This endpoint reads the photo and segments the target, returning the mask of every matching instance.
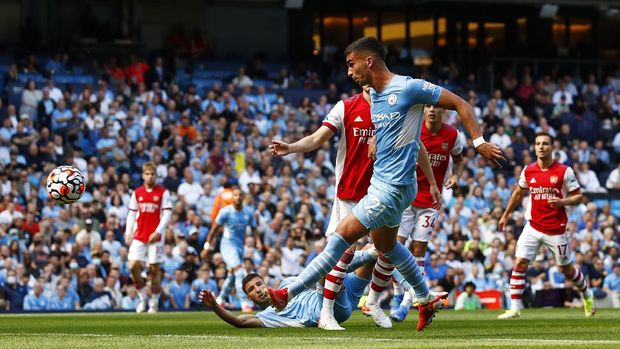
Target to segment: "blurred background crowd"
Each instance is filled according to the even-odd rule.
[[[226,185],[237,185],[244,191],[244,205],[254,212],[264,250],[257,250],[253,236],[246,237],[244,270],[258,272],[271,285],[277,285],[284,277],[296,275],[326,245],[324,236],[334,196],[334,166],[338,136],[315,152],[274,158],[265,151],[272,139],[294,141],[317,130],[327,112],[340,100],[358,91],[346,77],[344,61],[314,67],[267,63],[260,56],[246,62],[206,60],[193,59],[190,50],[199,46],[198,58],[207,54],[207,48],[194,43],[181,59],[141,58],[138,54],[88,63],[64,53],[22,56],[3,66],[3,95],[0,104],[0,311],[99,309],[136,309],[137,297],[129,276],[127,249],[123,237],[131,191],[141,184],[141,165],[152,160],[157,166],[158,182],[172,193],[174,204],[173,217],[167,229],[161,309],[186,309],[198,306],[197,294],[203,287],[218,292],[228,271],[220,253],[206,255],[202,248],[211,227],[213,202]],[[522,209],[515,213],[505,232],[498,232],[496,226],[523,166],[535,160],[532,146],[534,133],[544,130],[555,136],[555,159],[573,168],[589,200],[569,210],[570,250],[601,303],[618,307],[620,290],[620,202],[609,196],[620,188],[620,73],[599,76],[554,68],[534,74],[530,66],[507,69],[494,90],[484,91],[474,74],[461,72],[455,64],[435,65],[414,71],[418,76],[444,86],[461,95],[473,106],[487,139],[501,146],[509,160],[502,169],[494,169],[469,146],[465,151],[466,169],[456,191],[444,191],[444,204],[429,245],[425,271],[431,286],[455,293],[463,290],[464,283],[474,283],[476,290],[497,290],[508,297],[508,279],[513,265],[516,241],[525,223]],[[79,202],[65,207],[49,200],[44,183],[51,168],[71,163],[86,175],[87,191]],[[565,306],[575,305],[579,298],[547,252],[542,250],[529,270],[526,297],[533,304],[536,292],[547,289],[565,289]],[[458,115],[448,111],[444,121],[462,130]],[[391,63],[398,63],[398,52],[390,52]],[[233,296],[230,307],[238,307]]]

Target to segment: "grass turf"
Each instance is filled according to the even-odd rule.
[[[327,332],[316,328],[296,329],[236,329],[221,321],[211,312],[140,314],[129,313],[55,314],[30,314],[0,315],[0,348],[184,348],[226,348],[243,349],[261,347],[266,349],[285,348],[447,348],[480,347],[527,348],[560,347],[620,348],[620,309],[599,310],[594,318],[585,319],[581,309],[539,309],[523,311],[521,319],[500,321],[495,319],[499,311],[456,312],[447,310],[440,313],[432,324],[423,332],[418,333],[415,329],[417,313],[413,312],[404,323],[395,323],[391,330],[377,329],[371,319],[365,318],[357,311],[344,325],[347,330],[339,332]]]

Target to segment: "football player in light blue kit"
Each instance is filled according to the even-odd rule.
[[[242,310],[246,312],[251,312],[253,307],[247,300],[243,291],[242,282],[244,275],[242,264],[244,257],[244,244],[247,226],[251,227],[252,231],[257,242],[257,246],[261,246],[255,218],[253,213],[243,207],[243,192],[238,188],[233,189],[233,204],[227,206],[220,210],[216,218],[215,223],[208,237],[205,247],[207,254],[212,250],[214,237],[223,231],[220,246],[220,251],[228,269],[227,277],[217,298],[218,304],[223,304],[226,300],[234,284],[237,295],[241,302]]]
[[[267,287],[262,278],[257,274],[247,274],[243,281],[243,287],[249,298],[258,305],[267,308],[255,315],[242,315],[238,316],[218,306],[212,292],[203,289],[198,296],[201,303],[209,307],[223,320],[236,327],[245,328],[316,327],[318,323],[322,306],[323,297],[320,289],[309,288],[304,290],[292,299],[283,311],[277,312],[269,306],[269,299],[266,291]],[[373,264],[367,263],[359,268],[353,273],[347,273],[343,282],[343,287],[335,300],[334,309],[334,316],[339,323],[346,321],[356,308],[363,293],[368,284]],[[285,286],[294,282],[295,278],[289,277],[281,283]]]
[[[348,246],[371,231],[374,244],[381,253],[373,274],[373,283],[387,282],[395,267],[414,288],[419,304],[419,319],[417,328],[420,332],[430,323],[435,313],[441,306],[441,298],[446,297],[445,293],[438,294],[430,292],[412,254],[396,240],[402,213],[416,196],[416,164],[419,147],[424,104],[436,105],[445,109],[456,110],[472,139],[476,150],[485,158],[499,166],[498,160],[503,158],[500,148],[484,140],[471,106],[461,98],[452,93],[426,81],[393,74],[385,65],[385,49],[376,38],[364,37],[353,42],[345,51],[348,75],[361,86],[371,85],[371,112],[376,131],[376,157],[373,176],[367,194],[355,207],[352,213],[343,220],[329,239],[324,251],[311,262],[295,281],[278,290],[268,289],[271,304],[277,309],[283,309],[289,300],[328,273]],[[391,321],[378,306],[369,307],[378,325],[387,324]]]

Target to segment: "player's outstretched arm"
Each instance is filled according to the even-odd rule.
[[[203,289],[199,295],[199,301],[204,305],[208,307],[213,310],[216,315],[223,320],[233,326],[239,328],[261,328],[265,327],[261,320],[257,317],[252,315],[243,315],[238,317],[233,314],[229,311],[225,309],[220,308],[217,304],[214,296],[211,291]]]
[[[496,145],[485,141],[483,137],[476,118],[473,109],[469,103],[460,97],[446,89],[443,89],[438,102],[436,106],[456,111],[461,119],[465,128],[474,141],[474,146],[479,153],[488,160],[495,164],[498,168],[502,166],[497,161],[501,159],[505,161],[500,148]]]
[[[295,143],[289,144],[285,142],[274,140],[272,140],[272,145],[269,146],[270,153],[274,156],[284,156],[293,153],[303,153],[312,151],[317,149],[326,141],[334,135],[334,132],[329,128],[325,126],[322,126],[312,134],[303,138]]]
[[[502,216],[498,222],[498,231],[504,231],[506,224],[511,213],[516,209],[523,199],[525,193],[527,189],[517,185],[510,198],[506,208]]]

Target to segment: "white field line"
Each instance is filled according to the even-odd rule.
[[[247,340],[248,336],[224,335],[180,335],[174,334],[150,335],[146,334],[142,335],[120,335],[106,334],[82,333],[0,333],[0,337],[15,336],[55,336],[78,337],[148,337],[159,338],[182,339],[213,340]],[[453,342],[461,340],[481,344],[492,342],[492,345],[503,344],[549,344],[553,345],[566,344],[620,344],[620,340],[581,340],[559,339],[529,339],[525,338],[505,339],[465,339],[452,338],[448,341]],[[327,341],[350,341],[357,338],[345,337],[302,337],[292,336],[291,339]],[[357,339],[372,342],[394,342],[406,340],[418,340],[415,338],[408,339],[386,338],[372,338],[358,337]],[[273,341],[274,337],[251,337],[255,341]],[[437,340],[439,344],[443,340]]]

